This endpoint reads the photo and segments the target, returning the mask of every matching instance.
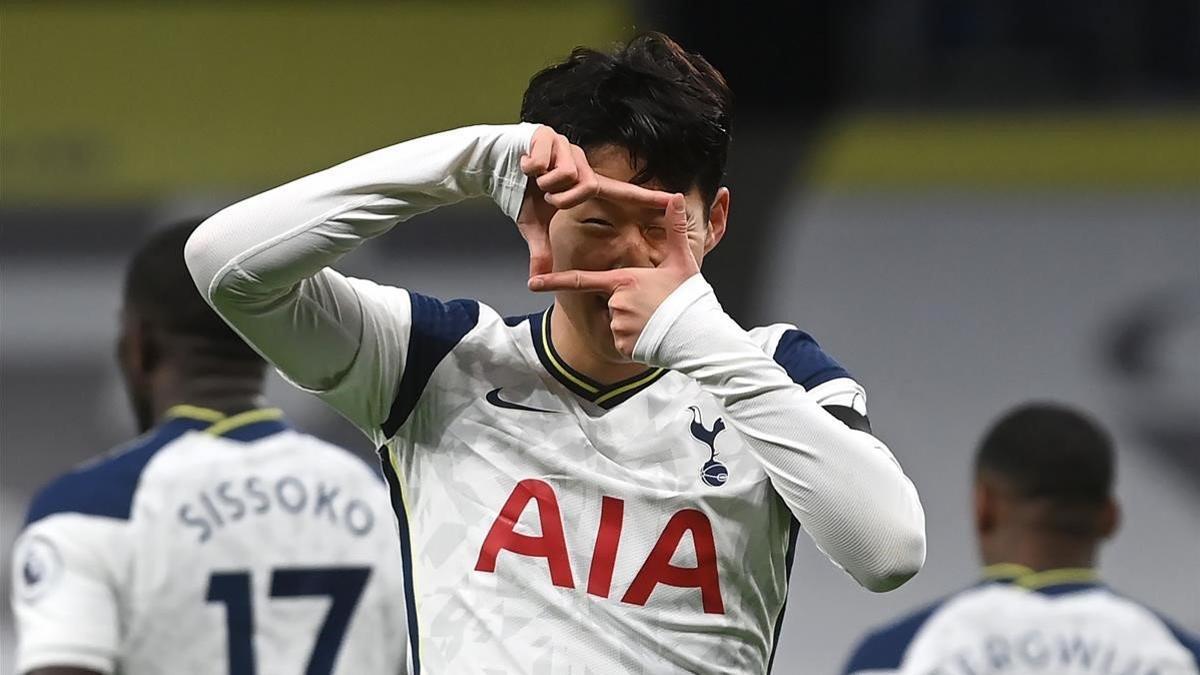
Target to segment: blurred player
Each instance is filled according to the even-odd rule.
[[[805,333],[782,323],[746,332],[725,314],[699,271],[700,262],[725,234],[731,196],[721,185],[729,140],[730,94],[721,74],[662,35],[649,33],[611,55],[584,49],[534,77],[523,98],[522,124],[460,128],[386,148],[233,205],[203,224],[188,244],[188,260],[198,285],[224,317],[292,380],[338,408],[380,445],[400,520],[405,571],[415,586],[409,620],[413,672],[765,672],[777,640],[795,539],[801,525],[830,558],[872,591],[892,590],[917,572],[924,558],[924,516],[916,492],[887,448],[869,432],[862,388]],[[485,195],[513,218],[530,245],[530,288],[557,292],[551,309],[510,319],[473,300],[440,301],[420,294],[342,276],[328,267],[349,251],[420,212]]]
[[[403,585],[396,568],[394,523],[384,485],[367,465],[341,449],[288,428],[278,409],[261,407],[265,364],[198,298],[181,256],[194,221],[156,234],[135,254],[126,276],[118,359],[143,436],[54,480],[35,497],[14,553],[13,605],[18,630],[17,669],[42,675],[201,673],[255,674],[398,673],[404,669],[404,646],[392,637],[404,629]]]
[[[870,634],[855,651],[845,671],[858,674],[969,675],[1033,673],[1119,675],[1180,675],[1197,673],[1200,643],[1135,601],[1119,595],[1100,582],[1094,569],[1099,547],[1117,528],[1118,508],[1113,496],[1114,458],[1110,437],[1094,421],[1072,410],[1055,405],[1031,403],[1003,416],[984,437],[976,459],[973,518],[985,567],[983,582]]]

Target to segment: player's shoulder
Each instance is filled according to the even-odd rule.
[[[477,299],[471,298],[444,299],[414,290],[382,284],[366,279],[347,277],[358,295],[361,302],[373,305],[384,314],[406,327],[409,355],[417,360],[437,361],[465,340],[482,330],[494,328],[496,323],[503,324],[497,312]]]
[[[1185,629],[1176,623],[1172,619],[1143,602],[1102,585],[1092,599],[1101,607],[1089,608],[1089,615],[1101,615],[1120,622],[1122,630],[1131,635],[1139,635],[1145,639],[1151,639],[1151,634],[1156,633],[1162,638],[1175,643],[1191,655],[1198,669],[1200,669],[1200,636]]]
[[[856,646],[843,670],[846,675],[863,674],[882,671],[889,672],[898,669],[902,663],[906,653],[923,627],[950,602],[962,596],[954,593],[903,615],[886,624],[874,628],[863,637]]]
[[[376,467],[358,454],[344,447],[304,432],[289,428],[278,440],[293,444],[302,452],[296,454],[294,461],[303,462],[308,465],[316,464],[320,466],[324,475],[335,474],[354,480],[365,481],[383,486],[383,478]]]
[[[408,290],[410,321],[403,372],[397,385],[388,414],[381,427],[384,436],[390,438],[404,425],[426,392],[430,381],[437,377],[441,391],[474,389],[479,374],[506,362],[517,363],[521,357],[514,330],[498,312],[476,299],[463,298],[446,301]]]
[[[26,526],[60,513],[70,513],[124,520],[129,520],[135,495],[147,466],[166,448],[176,442],[189,431],[203,427],[207,423],[183,419],[174,419],[61,475],[40,489],[31,502],[26,518]]]
[[[451,352],[465,347],[478,346],[490,350],[511,340],[515,323],[528,317],[507,318],[485,303],[471,297],[445,300],[413,291],[407,291],[411,320],[407,345],[406,368],[431,371]]]
[[[748,332],[764,351],[783,367],[793,381],[811,391],[819,386],[838,380],[855,380],[849,371],[823,348],[812,335],[790,324],[777,323],[753,328]]]

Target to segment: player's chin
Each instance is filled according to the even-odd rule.
[[[586,296],[587,310],[589,317],[589,325],[593,332],[598,334],[611,333],[610,327],[612,319],[611,310],[608,305],[608,298],[601,294],[590,294]]]
[[[592,339],[594,349],[612,363],[628,363],[632,360],[620,351],[616,345],[611,326],[612,322],[612,315],[605,298],[590,312],[589,329]]]

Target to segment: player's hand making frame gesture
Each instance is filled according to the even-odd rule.
[[[527,242],[530,254],[530,278],[551,272],[553,268],[548,235],[550,221],[556,211],[573,208],[592,198],[598,198],[658,209],[665,208],[671,195],[609,178],[593,171],[582,148],[571,143],[566,137],[543,125],[534,132],[528,153],[521,157],[520,168],[530,179],[516,223],[520,232]]]
[[[601,271],[569,270],[535,275],[529,281],[529,289],[541,292],[569,291],[602,293],[607,296],[615,345],[623,355],[631,356],[640,334],[660,304],[685,281],[700,271],[688,238],[689,225],[683,195],[651,191],[620,183],[615,183],[657,196],[665,196],[668,201],[663,217],[665,234],[664,255],[654,268],[625,268]]]

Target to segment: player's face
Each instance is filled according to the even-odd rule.
[[[662,262],[666,242],[663,211],[598,199],[592,199],[576,207],[556,212],[550,222],[549,233],[554,270],[606,270],[630,267],[652,267]],[[599,293],[559,293],[556,301],[595,353],[615,363],[629,363],[613,344],[606,296]],[[704,256],[714,248],[724,234],[729,204],[729,190],[721,188],[705,219],[705,201],[696,187],[685,195],[689,227],[688,235],[691,249],[698,263],[702,265]],[[636,173],[627,152],[614,146],[603,146],[587,152],[589,163],[598,174],[628,183]],[[653,182],[644,186],[653,189],[663,189]]]

